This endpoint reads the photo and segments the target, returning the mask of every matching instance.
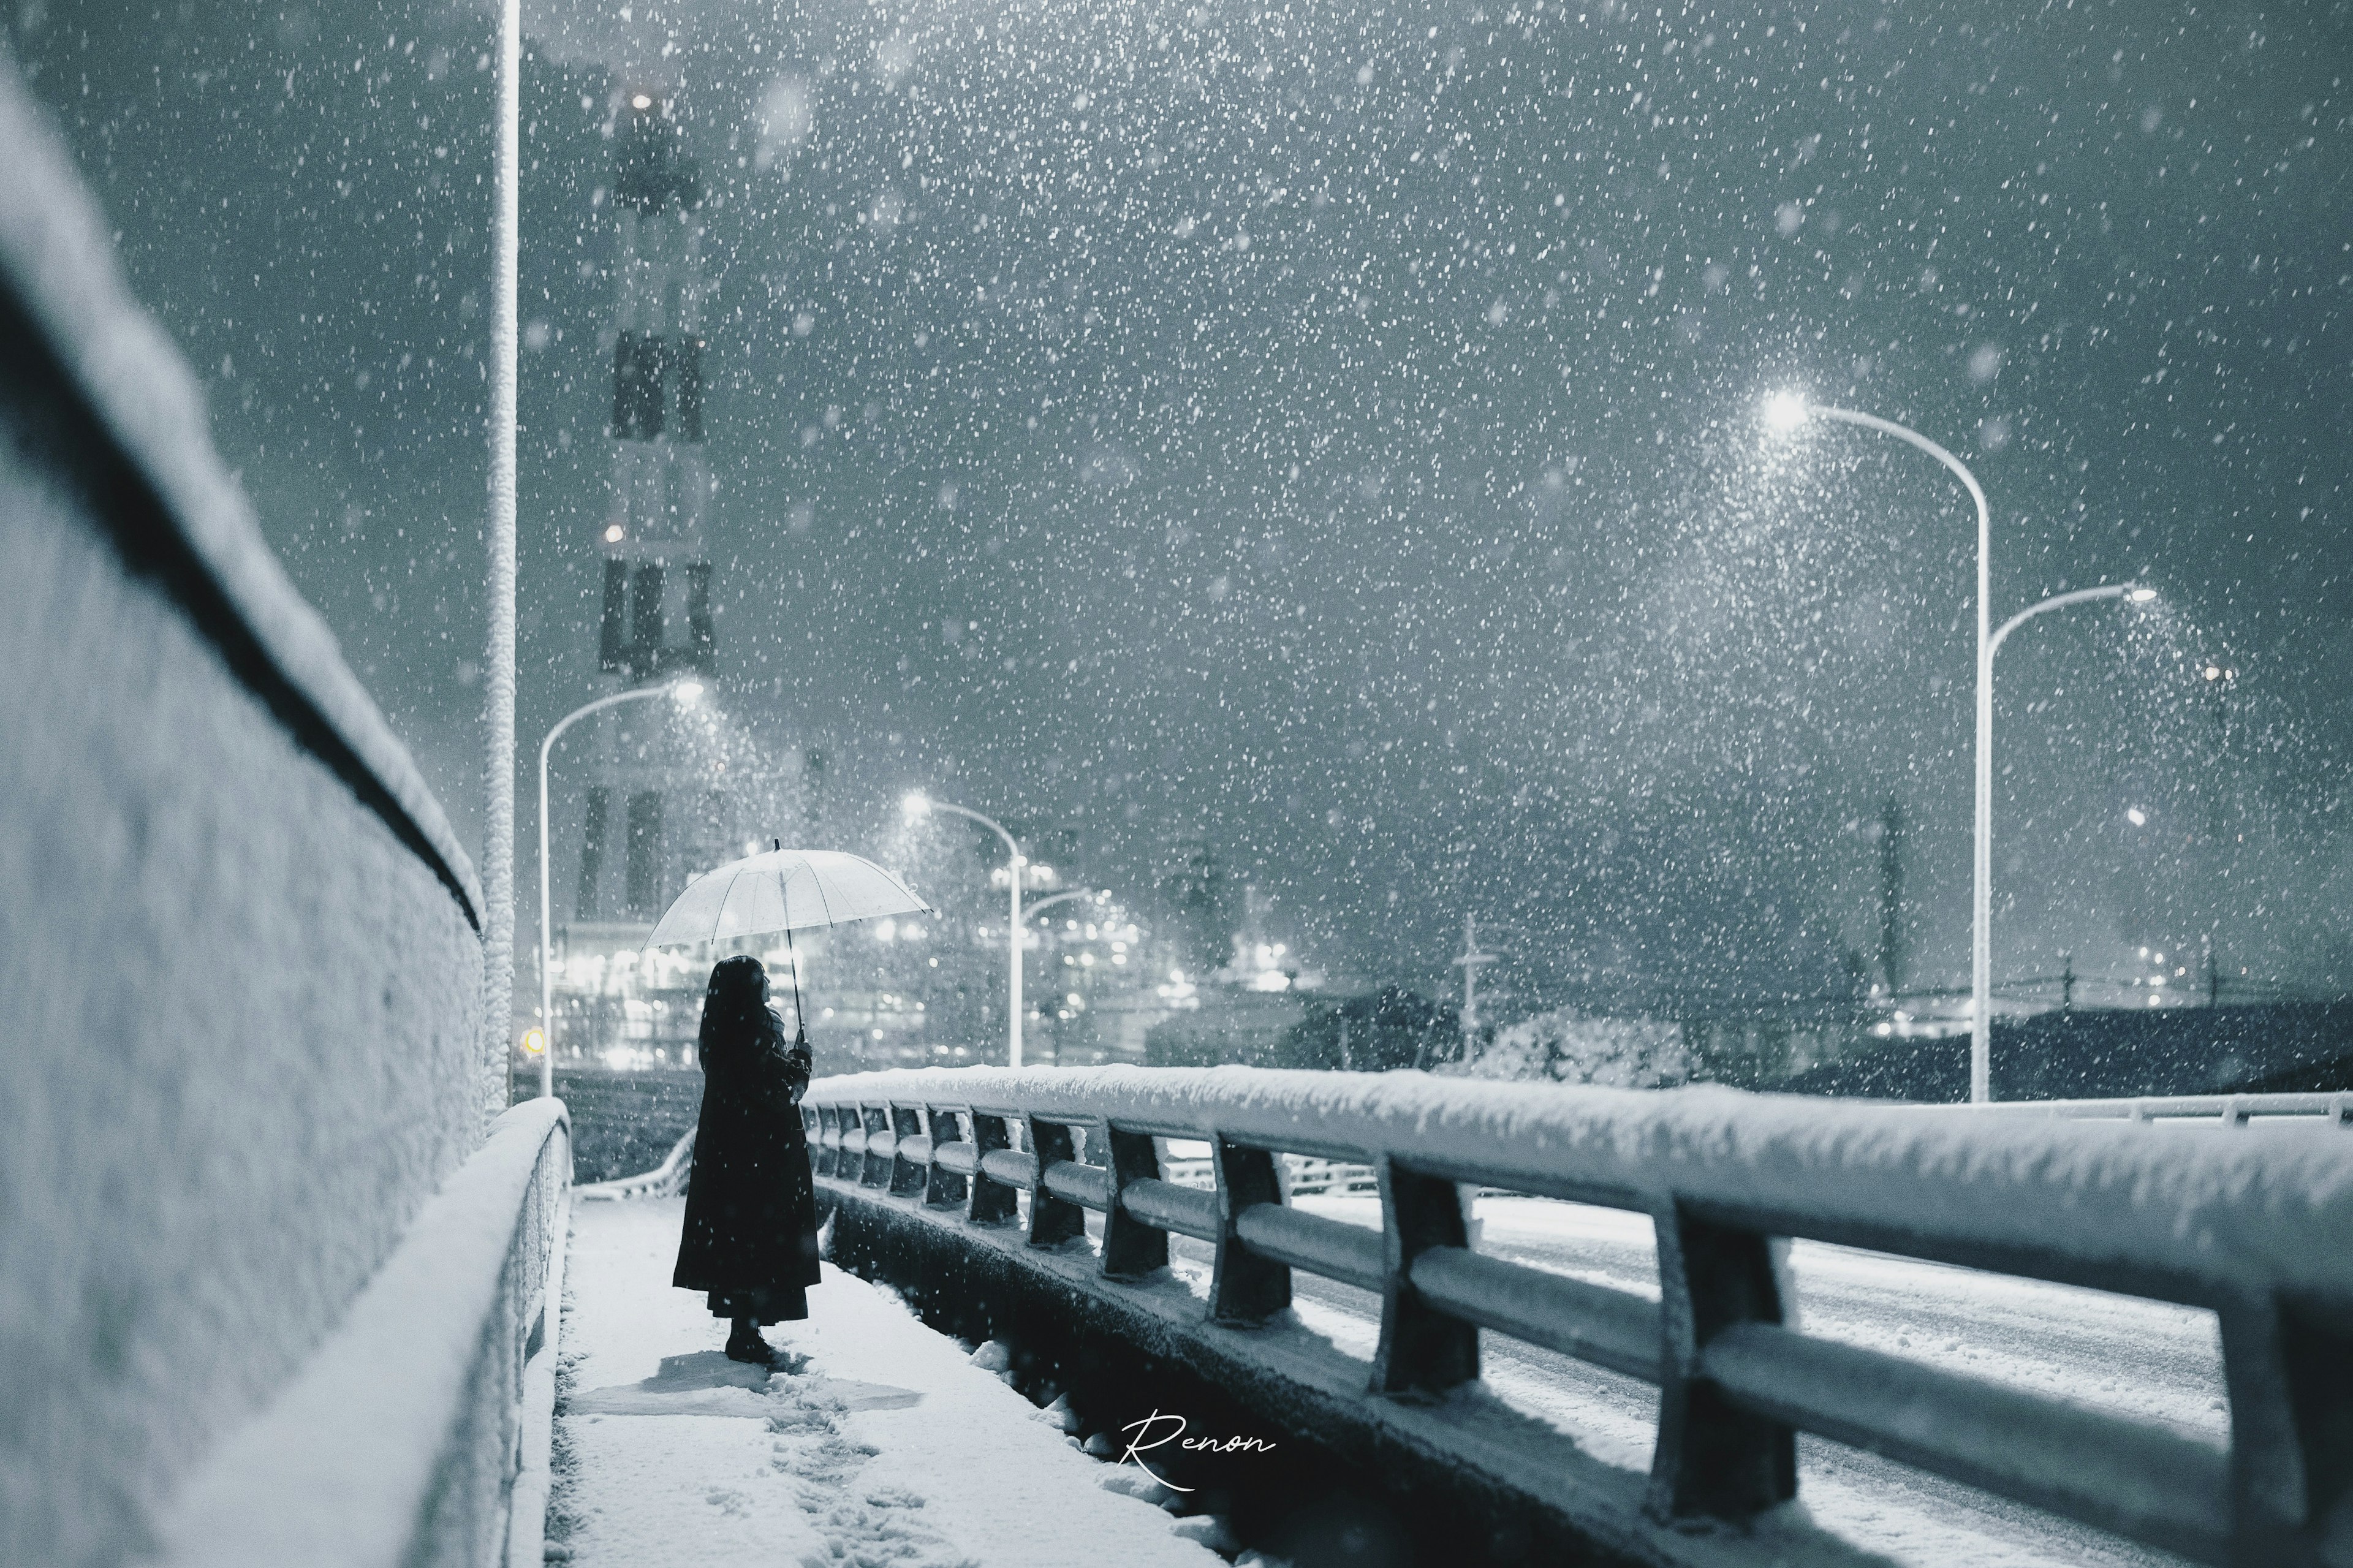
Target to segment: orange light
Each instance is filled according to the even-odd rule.
[[[526,1054],[536,1056],[543,1054],[546,1047],[544,1032],[538,1028],[533,1028],[526,1032],[522,1040],[522,1048]]]

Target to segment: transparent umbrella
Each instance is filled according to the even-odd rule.
[[[902,914],[935,912],[891,872],[858,856],[838,851],[786,849],[779,845],[772,850],[730,862],[695,879],[660,917],[646,943],[648,948],[691,944],[781,931],[789,939],[793,931],[820,928]],[[798,1011],[797,960],[792,965],[797,1015]]]
[[[933,912],[933,909],[893,874],[860,857],[843,852],[777,848],[730,862],[695,879],[662,915],[646,942],[649,947],[687,945],[737,937],[819,928],[901,914]]]

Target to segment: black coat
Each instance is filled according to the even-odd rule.
[[[713,1018],[707,1007],[700,1051],[705,1079],[674,1286],[732,1297],[758,1297],[777,1303],[774,1320],[806,1316],[802,1291],[820,1279],[813,1179],[798,1100],[811,1079],[811,1061],[805,1044],[788,1048],[780,1017],[760,1005],[731,1018]]]

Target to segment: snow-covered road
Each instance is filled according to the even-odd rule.
[[[701,1296],[670,1287],[683,1200],[576,1204],[567,1267],[566,1394],[557,1417],[556,1495],[550,1518],[551,1559],[605,1568],[773,1568],[779,1564],[1084,1568],[1220,1568],[1222,1560],[1187,1535],[1210,1521],[1184,1521],[1105,1485],[1123,1473],[1080,1452],[1021,1395],[969,1358],[964,1346],[924,1327],[895,1296],[827,1266],[806,1323],[771,1327],[770,1342],[807,1356],[800,1372],[771,1377],[721,1354],[725,1326],[706,1314]]]

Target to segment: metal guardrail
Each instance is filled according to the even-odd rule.
[[[1378,1173],[1368,1164],[1283,1154],[1287,1191],[1294,1195],[1377,1192]],[[1176,1184],[1205,1190],[1215,1189],[1214,1162],[1208,1157],[1164,1157],[1161,1161],[1161,1177]]]
[[[2353,1093],[2228,1094],[2026,1101],[1997,1101],[1982,1104],[1918,1107],[1913,1109],[1976,1114],[2024,1113],[2075,1120],[2121,1120],[2145,1123],[2193,1124],[2211,1122],[2239,1129],[2258,1123],[2278,1126],[2321,1122],[2340,1129],[2353,1129]]]
[[[691,1171],[691,1154],[698,1129],[690,1129],[673,1146],[661,1163],[651,1171],[603,1182],[581,1184],[574,1190],[575,1198],[585,1201],[607,1201],[674,1196],[685,1191]]]
[[[1701,1089],[1663,1094],[1310,1072],[1117,1068],[902,1070],[818,1080],[803,1103],[818,1175],[988,1227],[1025,1221],[1029,1244],[1059,1247],[1083,1237],[1089,1210],[1103,1216],[1098,1271],[1109,1282],[1138,1280],[1166,1265],[1171,1233],[1215,1247],[1207,1314],[1216,1324],[1261,1323],[1289,1307],[1294,1268],[1378,1292],[1383,1313],[1369,1394],[1426,1398],[1477,1379],[1482,1328],[1657,1384],[1662,1405],[1646,1508],[1656,1521],[1749,1517],[1796,1495],[1795,1433],[1809,1431],[2211,1563],[2241,1565],[2341,1561],[2328,1512],[2353,1487],[2353,1145],[2332,1138],[2156,1140],[2126,1128],[2054,1125],[2038,1116],[1925,1117],[1915,1109]],[[1782,1260],[1791,1237],[2211,1309],[2220,1318],[2233,1436],[2228,1443],[1808,1334],[1795,1321]],[[1661,1300],[1519,1265],[1474,1249],[1465,1223],[1465,1188],[1528,1194],[1650,1214],[1656,1226]],[[1384,1225],[1378,1232],[1290,1207],[1282,1154],[1369,1165],[1377,1173]],[[1155,1139],[1208,1142],[1214,1191],[1168,1181]],[[1103,1167],[1074,1158],[1079,1129],[1108,1143]]]

